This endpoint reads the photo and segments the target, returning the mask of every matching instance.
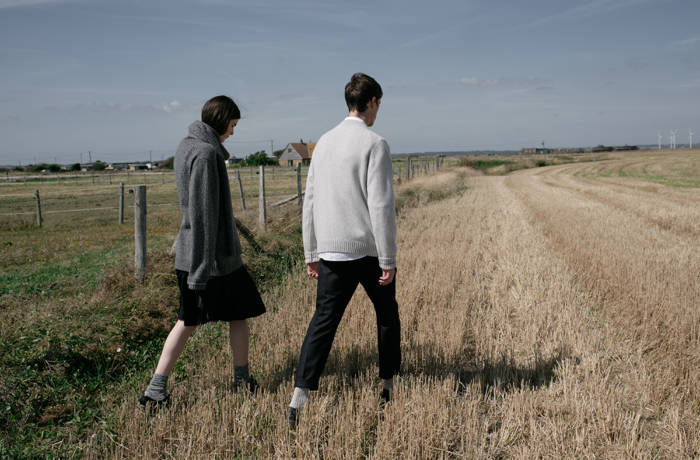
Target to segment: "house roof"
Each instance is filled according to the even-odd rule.
[[[309,159],[312,157],[313,151],[316,145],[316,142],[311,142],[307,143],[291,143],[287,145],[294,149],[299,155],[303,159]]]

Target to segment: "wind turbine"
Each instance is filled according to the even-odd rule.
[[[689,138],[689,149],[691,149],[693,148],[693,144],[692,140],[693,138],[694,132],[692,132],[689,128],[688,132]]]
[[[671,145],[671,149],[675,149],[676,147],[676,138],[677,130],[670,130],[670,137]]]
[[[661,150],[662,134],[659,132],[657,132],[658,148],[658,150]]]

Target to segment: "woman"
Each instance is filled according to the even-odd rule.
[[[240,242],[234,223],[228,177],[225,162],[230,156],[222,144],[233,132],[240,118],[240,111],[234,101],[226,96],[217,96],[206,102],[202,109],[201,120],[191,123],[187,137],[179,145],[174,161],[179,200],[183,218],[175,244],[175,266],[180,294],[178,320],[167,338],[154,375],[139,402],[144,407],[166,405],[170,402],[166,390],[168,377],[187,340],[198,325],[211,321],[225,321],[230,323],[230,342],[234,363],[234,389],[244,387],[253,392],[258,386],[249,373],[248,360],[249,331],[247,319],[265,313],[265,308],[255,284],[242,263]]]

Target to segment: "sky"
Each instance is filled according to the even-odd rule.
[[[678,129],[677,143],[687,143],[689,128],[700,135],[700,3],[696,0],[469,0],[445,1],[225,0],[0,0],[0,165],[51,162],[159,160],[171,156],[206,100],[221,93],[231,96],[241,108],[242,116],[234,135],[224,144],[231,154],[241,157],[261,149],[282,149],[288,142],[314,141],[348,114],[342,91],[353,72],[371,74],[383,87],[384,97],[374,130],[387,139],[394,153],[473,150],[503,150],[542,145],[560,147],[657,143],[659,131],[668,145],[670,129]]]

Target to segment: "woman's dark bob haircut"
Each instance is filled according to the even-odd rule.
[[[240,111],[235,102],[229,96],[221,95],[212,98],[205,103],[202,109],[201,117],[201,121],[213,128],[219,135],[224,135],[231,120],[237,120],[241,118]]]
[[[368,75],[361,73],[355,73],[351,78],[350,82],[345,87],[345,98],[348,109],[351,111],[355,110],[361,113],[367,109],[367,104],[374,96],[379,101],[383,94],[382,89],[378,82]]]

